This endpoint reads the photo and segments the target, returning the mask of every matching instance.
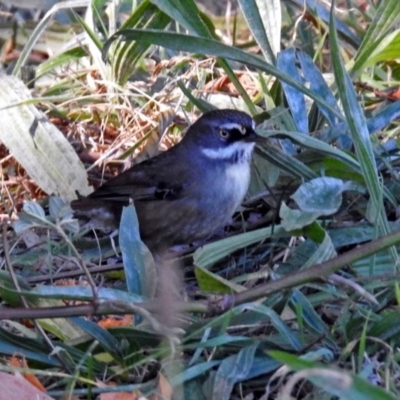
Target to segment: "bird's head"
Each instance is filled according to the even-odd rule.
[[[255,131],[255,122],[247,113],[235,110],[225,109],[210,111],[202,115],[189,129],[186,134],[184,142],[193,144],[200,149],[204,156],[210,159],[230,162],[249,161],[255,144],[258,137]]]

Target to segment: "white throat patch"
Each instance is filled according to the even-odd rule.
[[[238,156],[238,162],[249,162],[251,157],[252,152],[256,143],[252,142],[245,142],[241,141],[239,142],[235,142],[225,147],[217,149],[211,148],[203,148],[202,153],[207,157],[211,159],[218,160],[230,160],[235,158],[235,156],[241,154],[240,159]]]

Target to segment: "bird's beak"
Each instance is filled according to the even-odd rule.
[[[260,143],[263,141],[263,137],[262,137],[259,135],[253,130],[247,132],[246,139],[244,139],[248,142]]]

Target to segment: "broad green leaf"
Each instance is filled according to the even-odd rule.
[[[279,333],[287,344],[291,346],[295,350],[299,351],[303,347],[294,331],[290,329],[284,320],[271,308],[260,304],[249,303],[242,306],[243,308],[249,311],[254,311],[261,314],[266,316],[270,321],[271,323]]]
[[[60,362],[54,355],[50,355],[47,347],[39,340],[32,339],[15,335],[0,327],[0,353],[6,355],[12,356],[17,353],[22,354],[29,360],[34,360],[49,366],[56,367],[60,367]]]
[[[122,254],[123,261],[126,279],[129,292],[133,294],[141,294],[150,298],[154,296],[155,291],[156,275],[154,261],[149,251],[140,238],[138,220],[134,206],[132,204],[123,208],[119,232],[119,243]]]
[[[298,229],[302,229],[304,227],[309,225],[315,221],[320,215],[319,213],[296,210],[289,208],[283,201],[280,208],[279,215],[282,220],[282,226],[286,231],[290,232]]]
[[[308,125],[308,121],[307,108],[304,94],[286,82],[282,82],[282,86],[294,121],[296,125],[297,131],[304,134],[308,134],[309,130]],[[300,83],[303,79],[300,74],[295,49],[288,48],[290,49],[285,50],[279,54],[277,65],[280,70],[291,76]]]
[[[226,345],[234,344],[234,343],[238,344],[243,343],[247,344],[253,342],[253,339],[245,336],[233,336],[226,334],[219,334],[218,336],[205,340],[200,342],[202,343],[195,342],[191,344],[185,345],[185,349],[198,349],[209,348],[209,349]],[[211,330],[206,330],[209,331]]]
[[[49,210],[50,218],[55,221],[55,223],[62,227],[66,230],[72,233],[78,233],[80,228],[79,226],[79,222],[74,216],[73,211],[69,204],[66,204],[60,197],[50,196],[49,201]]]
[[[46,286],[42,285],[30,290],[32,291],[27,294],[33,297],[43,298],[43,297],[56,299],[67,300],[67,299],[74,300],[88,301],[93,300],[93,293],[90,287],[76,286],[71,287],[51,286]],[[97,293],[100,300],[113,300],[124,301],[130,303],[135,303],[143,301],[142,297],[121,290],[106,288],[100,288]]]
[[[301,349],[301,344],[296,333],[289,329],[289,328],[279,315],[271,308],[263,305],[251,303],[247,303],[233,308],[222,315],[213,318],[205,323],[197,324],[193,329],[186,337],[187,341],[203,337],[205,330],[212,328],[218,330],[220,336],[225,334],[228,328],[242,327],[247,324],[251,327],[255,324],[265,323],[265,319],[266,317],[279,333],[281,340],[284,346],[288,346],[296,351]]]
[[[336,252],[331,239],[329,235],[325,232],[325,237],[316,250],[308,257],[306,262],[302,266],[302,268],[307,268],[319,264],[336,256]]]
[[[239,351],[238,354],[225,358],[221,363],[214,378],[214,381],[212,393],[212,399],[219,400],[230,400],[234,384],[246,380],[254,360],[256,350],[259,344],[255,343]]]
[[[279,226],[275,226],[274,228],[269,227],[246,233],[241,234],[212,243],[206,245],[196,250],[193,257],[194,264],[202,268],[208,268],[218,261],[235,251],[270,237],[272,233],[278,235],[285,232],[283,228]]]
[[[300,209],[309,213],[316,213],[320,216],[325,216],[333,214],[337,212],[342,203],[342,193],[346,190],[348,190],[348,185],[340,179],[328,177],[321,177],[302,184],[291,197],[295,200]]]
[[[206,269],[195,266],[195,272],[197,281],[200,289],[204,292],[224,294],[226,293],[239,292],[245,290],[245,288],[239,285],[225,279],[211,272]]]
[[[97,324],[89,320],[79,317],[68,318],[70,322],[75,325],[98,341],[101,346],[109,353],[113,356],[113,358],[120,362],[122,361],[121,347],[119,342],[111,333]]]
[[[45,331],[49,332],[59,339],[64,342],[81,338],[84,334],[82,330],[78,327],[73,324],[70,319],[66,318],[44,318],[37,320],[40,325]],[[45,298],[40,298],[39,302],[36,305],[37,308],[54,307],[62,307],[66,304],[61,301],[53,299]]]
[[[330,328],[323,322],[321,318],[312,306],[310,302],[305,295],[302,294],[300,290],[294,289],[292,292],[291,301],[295,307],[301,307],[302,312],[302,316],[307,325],[315,332],[320,335],[322,334],[330,339],[331,343],[334,343],[334,339],[330,332]]]
[[[310,89],[316,93],[319,93],[331,106],[334,109],[340,114],[340,111],[336,100],[334,94],[333,94],[320,70],[318,69],[309,55],[303,51],[296,51],[297,60],[300,62],[301,68],[304,78],[308,81],[310,85]],[[331,126],[335,126],[338,122],[338,118],[328,109],[319,104],[319,110],[325,117]]]
[[[173,386],[180,385],[197,377],[202,375],[206,372],[210,370],[219,364],[221,362],[216,360],[215,361],[211,361],[200,363],[185,369],[182,373],[176,376],[171,380],[170,384]]]

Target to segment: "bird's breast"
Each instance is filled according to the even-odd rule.
[[[232,164],[227,166],[225,172],[226,179],[225,180],[225,189],[228,194],[232,199],[232,203],[233,211],[239,206],[245,196],[249,186],[250,178],[250,164],[246,162],[240,163]]]

